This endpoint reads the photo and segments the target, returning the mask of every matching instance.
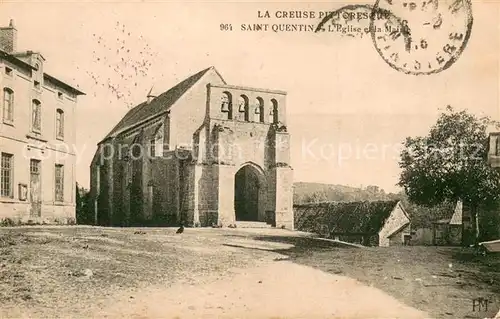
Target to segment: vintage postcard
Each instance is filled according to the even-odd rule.
[[[0,9],[0,318],[500,318],[500,2],[489,0],[250,1],[55,1],[3,0]]]

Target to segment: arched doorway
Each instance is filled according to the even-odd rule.
[[[237,221],[259,221],[259,202],[263,199],[260,190],[262,186],[259,179],[260,173],[256,168],[251,165],[245,165],[237,171],[235,175],[234,194],[234,207]]]

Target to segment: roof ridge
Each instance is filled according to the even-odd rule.
[[[128,111],[118,123],[106,136],[100,143],[111,137],[116,136],[144,122],[161,114],[169,109],[173,105],[211,69],[215,70],[221,79],[225,82],[218,72],[216,71],[215,67],[211,66],[195,73],[179,82],[167,90],[160,94],[148,103],[144,101],[139,104]]]
[[[367,204],[387,203],[391,203],[395,205],[399,202],[401,202],[401,200],[395,199],[389,199],[385,200],[381,199],[376,199],[374,200],[355,200],[351,201],[339,200],[315,202],[301,203],[294,204],[293,206],[300,206],[305,205],[303,206],[312,205],[325,205],[330,204],[345,205],[352,204],[350,205],[357,204],[362,204],[369,203]]]

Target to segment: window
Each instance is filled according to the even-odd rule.
[[[163,130],[164,132],[164,127],[162,124],[157,130],[150,142],[150,153],[151,157],[159,157],[163,156],[164,137]]]
[[[140,133],[135,135],[132,142],[128,148],[129,160],[135,161],[136,160],[142,159],[143,157],[147,157],[147,154],[142,153],[148,150],[144,150],[143,144],[145,144],[145,142],[143,142],[143,136],[142,132]],[[108,144],[111,146],[112,148],[112,144]]]
[[[254,121],[263,123],[264,121],[264,103],[262,99],[263,98],[258,97],[257,96],[256,101],[254,108]]]
[[[63,202],[64,200],[64,166],[56,163],[55,168],[55,201],[59,202]]]
[[[1,153],[0,170],[0,197],[13,197],[13,187],[12,189],[13,181],[13,155],[5,153]]]
[[[41,131],[41,103],[37,100],[33,100],[32,103],[32,130],[39,132]]]
[[[14,98],[14,93],[11,89],[7,88],[4,88],[3,92],[4,96],[3,103],[3,118],[5,122],[9,122],[11,123],[13,122],[13,118]]]
[[[245,121],[249,121],[248,103],[248,99],[245,95],[241,95],[239,98],[239,104],[238,102],[239,107],[239,111],[240,113],[244,113],[244,119]]]
[[[495,152],[496,150],[495,154],[496,156],[500,156],[500,136],[496,136],[496,148]]]
[[[151,139],[150,144],[150,155],[151,157],[155,157],[156,151],[155,139],[153,139],[155,138]]]
[[[61,109],[57,109],[56,114],[56,136],[57,138],[62,139],[64,138],[64,113]]]
[[[30,162],[30,173],[32,174],[39,175],[40,173],[40,162],[39,160],[31,159]]]
[[[7,67],[5,67],[5,74],[9,76],[12,76],[13,74],[13,70],[11,68]]]
[[[164,141],[163,136],[163,129],[162,127],[161,132],[159,131],[156,137],[155,142],[155,156],[163,156],[163,145]]]
[[[230,120],[232,119],[232,97],[230,93],[228,92],[223,92],[221,99],[221,112],[226,113],[227,113],[227,119]]]
[[[269,115],[269,122],[272,123],[278,123],[279,119],[278,118],[278,104],[276,100],[275,99],[271,99],[271,107]]]
[[[133,169],[132,162],[128,162],[127,165],[127,185],[130,185],[132,182],[133,173]]]

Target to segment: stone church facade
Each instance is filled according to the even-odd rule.
[[[150,92],[146,101],[131,109],[99,144],[91,166],[91,195],[94,205],[96,223],[102,225],[131,226],[148,225],[162,226],[184,224],[188,226],[229,226],[241,221],[264,222],[273,226],[293,229],[292,195],[293,171],[290,165],[289,135],[286,124],[286,92],[228,85],[215,68],[211,67],[191,76],[158,96]]]

